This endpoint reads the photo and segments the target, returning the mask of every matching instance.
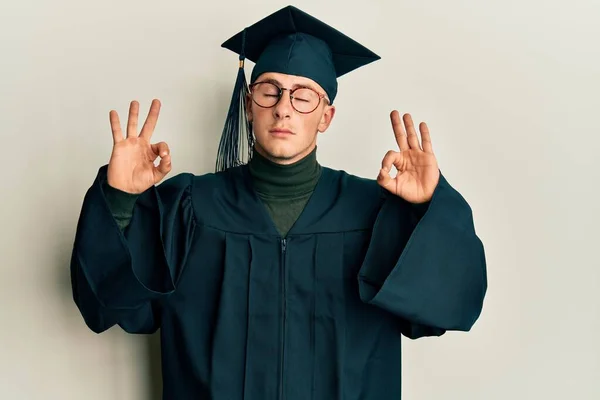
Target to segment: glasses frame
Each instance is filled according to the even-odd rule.
[[[290,103],[295,111],[301,114],[309,114],[315,111],[320,105],[322,100],[326,98],[326,94],[320,93],[314,89],[306,86],[300,86],[294,89],[284,88],[280,87],[273,82],[269,81],[259,81],[249,85],[250,93],[253,102],[257,105],[262,108],[272,108],[276,106],[281,100],[283,96],[283,91],[288,91],[290,98]],[[293,99],[294,99],[293,95],[295,91],[300,89],[306,89],[310,90],[314,92],[319,96],[319,100],[314,109],[310,111],[306,112],[300,111],[294,106]],[[271,106],[264,106],[260,104],[254,99],[253,92],[254,87],[260,84],[270,84],[274,86],[279,89],[278,100]]]

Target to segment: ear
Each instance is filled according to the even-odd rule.
[[[326,131],[330,125],[332,121],[336,111],[335,106],[332,106],[326,105],[322,116],[318,126],[318,130],[321,134],[322,133]]]
[[[250,123],[252,122],[253,115],[252,114],[252,99],[250,94],[247,94],[246,97],[246,114],[247,118]]]

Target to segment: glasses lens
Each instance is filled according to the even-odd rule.
[[[300,88],[293,92],[293,97],[292,104],[296,110],[302,113],[308,113],[314,111],[318,105],[320,100],[319,96],[316,92],[311,89],[307,88]]]
[[[271,107],[275,105],[279,99],[280,91],[278,87],[271,83],[266,82],[257,84],[253,87],[252,94],[253,100],[259,105],[263,107]]]

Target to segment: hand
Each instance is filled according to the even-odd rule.
[[[427,125],[423,122],[419,126],[421,134],[422,147],[420,146],[410,113],[403,116],[406,131],[403,127],[398,111],[391,112],[391,119],[393,130],[401,152],[390,150],[385,156],[382,162],[382,168],[378,176],[377,180],[380,185],[392,193],[412,203],[424,203],[431,199],[439,180],[439,170],[436,158],[433,153],[430,135]],[[390,175],[392,165],[397,169],[398,173],[393,179]]]
[[[138,137],[137,130],[139,106],[138,101],[131,101],[127,129],[127,138],[123,136],[117,111],[111,110],[109,114],[114,144],[107,172],[107,180],[109,185],[125,192],[139,194],[161,181],[171,171],[171,161],[169,147],[164,141],[157,144],[150,144],[150,139],[154,131],[158,117],[161,104],[156,98],[152,103],[149,113],[142,129]],[[159,165],[155,167],[154,162],[160,155],[161,159]]]

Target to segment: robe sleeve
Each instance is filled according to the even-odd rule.
[[[412,204],[392,194],[384,194],[385,198],[377,216],[368,248],[359,272],[359,295],[364,302],[384,309],[399,317],[401,330],[404,335],[413,339],[425,336],[439,336],[450,330],[469,331],[480,316],[487,287],[486,261],[483,244],[476,234],[471,208],[465,200],[447,181],[441,172],[439,182],[430,201],[423,204]]]
[[[189,250],[196,225],[193,210],[191,194],[193,174],[181,174],[147,190],[136,198],[128,225],[122,229],[112,213],[105,192],[107,166],[103,166],[85,196],[76,230],[70,265],[72,290],[74,301],[90,329],[99,334],[116,324],[120,325],[125,331],[133,333],[150,333],[158,328],[160,321],[159,313],[161,301],[175,291],[177,280]]]

